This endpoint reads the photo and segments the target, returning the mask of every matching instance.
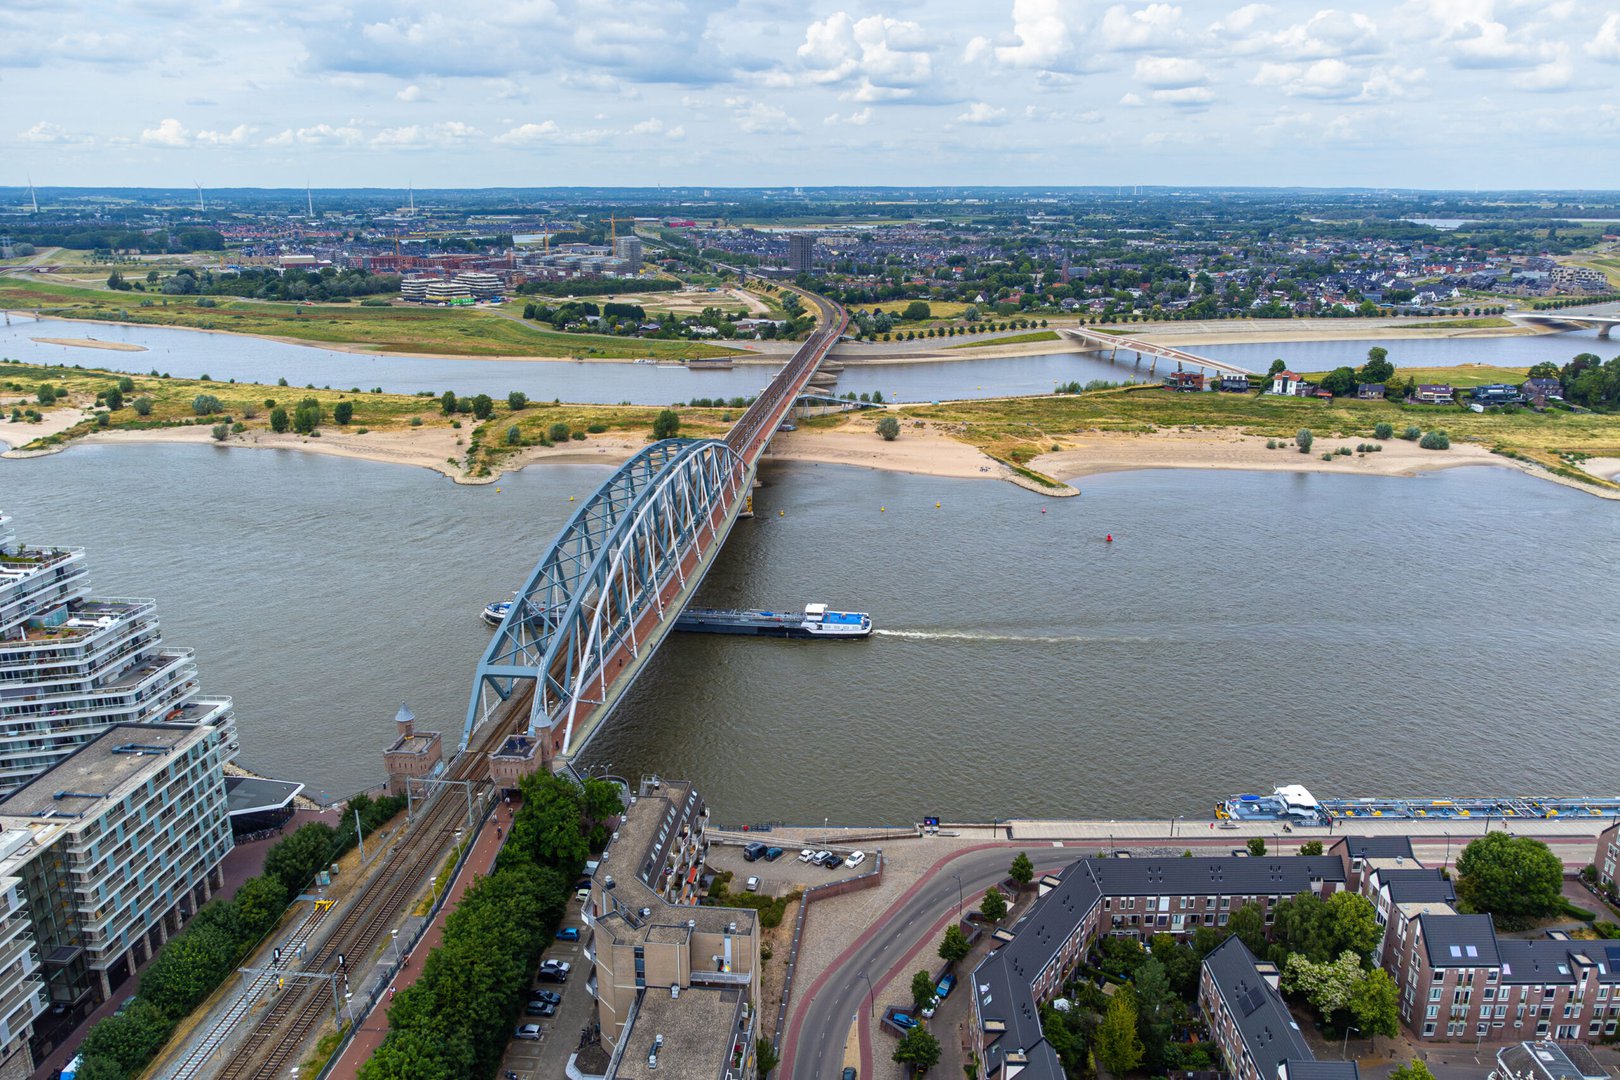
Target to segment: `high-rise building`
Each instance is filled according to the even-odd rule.
[[[232,700],[199,696],[198,675],[191,649],[164,648],[153,599],[93,598],[82,548],[27,547],[16,542],[7,517],[0,513],[0,797],[14,791],[115,724],[165,722],[217,731],[226,758],[235,757],[237,745]]]
[[[26,1075],[34,1061],[14,1074],[35,1019],[52,1004],[71,1009],[104,1000],[224,884],[219,865],[233,845],[222,766],[226,756],[221,734],[212,728],[169,724],[121,724],[109,728],[0,803],[0,985],[0,1075]]]
[[[631,273],[639,272],[644,258],[644,246],[640,236],[629,235],[617,237],[613,242],[613,256],[626,264],[624,269]]]
[[[814,273],[814,251],[816,240],[815,234],[803,233],[794,233],[789,236],[789,251],[788,266],[797,273]]]

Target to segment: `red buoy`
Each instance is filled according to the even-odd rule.
[[[1113,539],[1111,534],[1106,535],[1106,543],[1112,543]]]

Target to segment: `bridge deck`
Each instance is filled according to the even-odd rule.
[[[1179,349],[1134,338],[1114,336],[1082,327],[1074,328],[1057,328],[1060,335],[1089,344],[1115,351],[1123,349],[1139,353],[1146,353],[1162,358],[1174,360],[1186,367],[1206,368],[1221,373],[1250,375],[1254,373],[1234,364],[1205,357]]]

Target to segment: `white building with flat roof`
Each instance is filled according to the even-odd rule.
[[[166,722],[208,728],[221,734],[227,757],[235,757],[237,742],[231,698],[200,696],[193,651],[164,647],[153,599],[91,598],[88,571],[81,548],[28,547],[17,543],[8,518],[0,513],[0,796],[20,787],[114,724]]]

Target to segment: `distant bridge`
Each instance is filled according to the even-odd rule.
[[[504,779],[543,767],[560,768],[570,763],[593,737],[661,643],[700,584],[750,496],[760,455],[792,408],[806,402],[805,385],[849,323],[845,310],[812,293],[796,291],[820,310],[819,327],[722,439],[667,439],[649,445],[615,471],[563,526],[523,585],[477,666],[460,745],[466,749],[476,728],[499,717],[519,732],[491,756],[491,772]]]
[[[1508,315],[1509,319],[1517,322],[1543,326],[1566,332],[1596,328],[1598,339],[1610,339],[1613,328],[1620,323],[1620,313],[1596,313],[1563,310],[1559,311],[1518,313]]]
[[[1212,371],[1223,374],[1248,375],[1253,373],[1239,366],[1197,355],[1183,350],[1138,339],[1113,335],[1082,326],[1056,328],[1061,337],[1081,343],[1087,351],[1108,352],[1110,362],[1114,362],[1119,351],[1124,350],[1137,354],[1138,362],[1142,354],[1174,361],[1184,370],[1196,369],[1205,373]]]

